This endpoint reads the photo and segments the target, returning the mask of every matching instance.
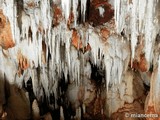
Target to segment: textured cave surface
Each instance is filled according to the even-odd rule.
[[[160,114],[160,0],[0,0],[0,119],[9,120],[160,120],[160,118],[154,117],[125,117],[129,114]]]

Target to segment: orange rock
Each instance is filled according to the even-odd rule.
[[[121,108],[118,109],[118,111],[112,114],[110,119],[113,120],[139,120],[137,118],[139,117],[131,117],[131,113],[132,115],[136,114],[134,115],[139,114],[144,114],[143,106],[136,100],[134,102],[129,104],[127,103]]]
[[[53,17],[53,25],[56,26],[61,22],[62,16],[62,11],[60,7],[54,4],[53,7],[53,14],[54,12]]]
[[[101,32],[102,39],[107,39],[109,37],[110,33],[110,32],[107,28],[103,28],[99,31]]]
[[[155,106],[148,106],[146,113],[148,115],[150,115],[154,114],[155,116],[145,118],[147,119],[145,120],[160,120],[160,118],[156,116],[158,116],[160,115],[160,113],[156,113],[154,107]]]
[[[132,67],[131,64],[129,66],[136,70],[140,70],[142,72],[147,72],[148,70],[148,63],[146,59],[144,54],[141,54],[140,56],[140,60],[138,61],[137,59],[132,62]]]
[[[27,5],[29,8],[33,8],[37,5],[33,2],[28,2]]]
[[[145,54],[141,54],[140,57],[140,62],[138,64],[139,71],[140,69],[142,72],[146,72],[148,69],[148,64],[146,59],[144,55]]]
[[[90,50],[91,48],[89,44],[87,46],[83,46],[82,43],[82,42],[79,35],[78,34],[76,30],[73,30],[72,37],[72,45],[77,49],[83,51],[83,53]]]
[[[83,48],[82,41],[81,42],[80,37],[75,29],[74,31],[73,29],[72,38],[72,44],[75,48],[80,49],[82,49]]]
[[[148,106],[147,113],[155,113],[155,111],[154,106]]]
[[[0,12],[0,45],[3,49],[7,49],[15,46],[15,44],[13,40],[12,35],[10,24],[6,19],[6,18],[3,13],[1,9]]]
[[[67,24],[69,28],[70,26],[74,21],[74,15],[72,11],[69,16]]]
[[[21,51],[19,51],[17,56],[18,62],[18,71],[19,77],[21,75],[22,71],[27,69],[28,67],[29,69],[29,62],[27,58],[23,55],[22,55]]]

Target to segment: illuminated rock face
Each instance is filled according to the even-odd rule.
[[[0,9],[0,45],[4,50],[5,48],[5,50],[14,46],[15,45],[13,40],[12,35],[10,24],[7,20],[7,19],[3,13],[2,9],[1,11]]]
[[[51,115],[53,119],[90,119],[96,118],[97,120],[116,119],[125,120],[125,112],[132,113],[132,112],[147,113],[160,113],[159,98],[159,84],[160,80],[159,76],[160,70],[159,46],[160,36],[160,0],[152,0],[148,1],[144,0],[58,0],[0,0],[0,80],[0,116],[10,119],[26,119],[33,117],[35,119],[51,119]],[[20,104],[16,111],[14,107],[18,104],[13,100],[16,95]],[[11,93],[6,93],[7,89],[14,89]],[[23,107],[27,111],[22,111],[24,118],[20,112]],[[11,114],[14,109],[16,116]],[[25,95],[24,88],[26,92],[29,95]],[[6,87],[6,81],[9,86]],[[30,111],[31,105],[33,109]],[[60,116],[56,118],[53,116]],[[22,98],[18,96],[23,96]]]

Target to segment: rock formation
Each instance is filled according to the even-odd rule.
[[[160,88],[160,12],[160,0],[1,0],[0,3],[0,119],[15,120],[25,120],[31,119],[38,120],[42,119],[49,120],[108,120],[136,120],[140,119],[153,120],[159,120],[160,112]]]

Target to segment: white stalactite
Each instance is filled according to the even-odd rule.
[[[77,8],[78,10],[78,0],[72,0],[73,4],[73,6],[72,4],[73,8],[74,20],[74,25],[76,28],[77,23],[77,19],[78,13]]]
[[[9,2],[9,1],[4,2],[3,7],[4,14],[7,16],[10,22],[14,40],[16,39],[17,41],[16,47],[9,51],[15,50],[12,53],[12,55],[17,54],[18,50],[21,50],[22,54],[23,54],[29,59],[31,66],[38,67],[39,64],[42,68],[42,40],[45,40],[47,45],[50,49],[51,54],[52,58],[52,65],[57,72],[60,78],[63,70],[66,77],[69,72],[72,77],[73,81],[77,80],[77,78],[79,82],[80,76],[80,60],[79,60],[76,52],[71,52],[75,49],[71,49],[71,32],[64,26],[65,22],[63,22],[58,26],[54,28],[51,28],[52,21],[50,8],[50,4],[48,0],[42,0],[38,6],[38,2],[35,1],[36,7],[29,10],[29,8],[24,12],[22,12],[22,34],[20,35],[19,29],[17,25],[16,14],[16,7],[13,3],[13,1]],[[142,2],[134,1],[131,4],[125,1],[121,1],[117,0],[119,1],[115,1],[115,17],[117,29],[118,33],[125,29],[126,27],[124,18],[126,18],[130,25],[131,38],[131,42],[132,58],[134,58],[136,43],[137,45],[137,38],[140,33],[145,33],[145,51],[147,60],[149,61],[151,60],[152,46],[158,29],[154,29],[157,23],[154,23],[154,8],[156,1],[154,0],[143,4]],[[121,76],[124,70],[124,61],[127,57],[122,56],[128,51],[120,51],[121,47],[116,47],[120,45],[119,42],[112,43],[109,39],[109,44],[110,48],[106,49],[103,42],[101,42],[99,37],[96,33],[89,31],[93,28],[89,28],[88,31],[89,41],[88,41],[91,47],[91,56],[94,63],[98,65],[102,60],[103,62],[102,56],[104,55],[105,60],[104,61],[106,71],[107,87],[109,82],[113,80],[115,84],[116,83],[121,81]],[[61,2],[64,15],[66,20],[68,20],[70,14],[71,6],[71,2],[67,0],[62,0]],[[74,18],[75,20],[75,26],[76,24],[77,14],[78,0],[72,1]],[[83,0],[85,1],[81,1],[81,7],[83,19],[85,19],[86,4],[87,0]],[[61,50],[61,43],[65,44],[65,57],[62,61]],[[45,34],[38,31],[38,27],[42,27],[42,30],[44,30]],[[31,38],[29,38],[29,34],[28,32],[31,28],[32,34]],[[24,1],[26,9],[27,7],[27,2],[29,1]],[[83,38],[87,38],[86,35],[82,35]],[[125,6],[129,8],[124,11]],[[130,12],[132,16],[127,16]],[[28,50],[33,51],[28,53]],[[49,83],[46,81],[46,85]],[[20,40],[22,36],[22,41]],[[109,78],[112,76],[114,78]],[[146,16],[143,14],[146,13]],[[87,44],[87,42],[84,43]]]
[[[62,8],[66,21],[68,20],[70,14],[70,10],[71,6],[70,7],[71,2],[70,4],[71,0],[61,0]]]
[[[160,28],[157,28],[159,25],[156,19],[155,12],[156,6],[158,2],[157,0],[149,0],[148,2],[141,0],[143,1],[134,0],[129,2],[129,1],[124,0],[120,1],[121,0],[115,0],[114,9],[115,7],[115,18],[117,30],[118,33],[122,32],[123,29],[126,29],[131,32],[126,32],[127,34],[131,34],[131,45],[132,55],[132,59],[134,59],[135,51],[136,45],[137,47],[138,36],[144,34],[145,38],[145,49],[144,47],[145,56],[148,62],[151,62],[153,58],[153,46],[157,33],[158,35],[159,29]],[[129,9],[126,9],[127,8]]]
[[[22,20],[21,32],[17,22],[17,7],[13,0],[2,0],[2,9],[10,24],[13,38],[16,43],[14,47],[8,50],[8,58],[4,56],[2,49],[0,47],[0,72],[4,73],[7,79],[10,83],[17,82],[15,83],[22,87],[22,80],[25,79],[32,78],[33,90],[38,99],[43,96],[43,88],[48,98],[50,93],[54,93],[57,100],[58,98],[57,90],[58,86],[58,80],[64,75],[66,82],[68,82],[68,74],[70,79],[70,83],[76,82],[75,87],[78,91],[78,86],[82,84],[85,79],[90,79],[91,73],[91,67],[89,60],[95,65],[105,70],[105,80],[107,91],[110,89],[110,84],[114,85],[122,82],[122,76],[127,71],[130,60],[135,58],[135,52],[138,41],[138,36],[144,35],[145,48],[141,51],[145,53],[146,60],[150,63],[152,62],[153,58],[154,45],[156,37],[159,31],[159,22],[155,12],[156,6],[158,0],[133,0],[130,4],[128,0],[114,0],[115,19],[116,31],[117,32],[111,34],[107,40],[103,41],[99,33],[101,27],[94,27],[77,24],[78,10],[77,12],[79,1],[77,0],[61,0],[61,5],[64,19],[59,25],[52,27],[52,9],[50,4],[50,0],[38,0],[34,1],[28,0],[23,0],[25,9],[22,13],[21,22]],[[81,50],[77,50],[72,44],[72,32],[74,32],[67,27],[67,23],[71,13],[73,11],[74,19],[74,25],[80,37],[83,47],[90,45],[91,49],[82,53]],[[17,76],[18,64],[17,55],[20,51],[29,61],[30,66],[23,75],[19,77]],[[82,0],[80,5],[81,9],[81,15],[85,23],[85,16],[87,4],[87,0]],[[46,49],[46,62],[42,62],[43,42],[45,43]],[[30,8],[27,4],[29,2],[34,2],[35,6]],[[63,108],[60,107],[61,118],[64,119]],[[103,9],[99,8],[100,14],[103,18],[104,13]],[[124,29],[125,37],[122,37],[120,34]],[[120,91],[122,98],[124,89]],[[158,99],[158,93],[156,92],[156,99]],[[131,102],[131,98],[125,100]],[[52,54],[48,60],[49,53]],[[156,59],[156,63],[160,63]],[[159,85],[155,85],[158,89]],[[159,77],[157,77],[157,83],[158,81]],[[158,71],[160,72],[159,68],[158,66]],[[79,117],[81,116],[79,111]],[[124,101],[120,104],[122,105]]]
[[[85,14],[86,10],[87,0],[81,0],[81,14],[83,18],[83,21],[85,21]]]

